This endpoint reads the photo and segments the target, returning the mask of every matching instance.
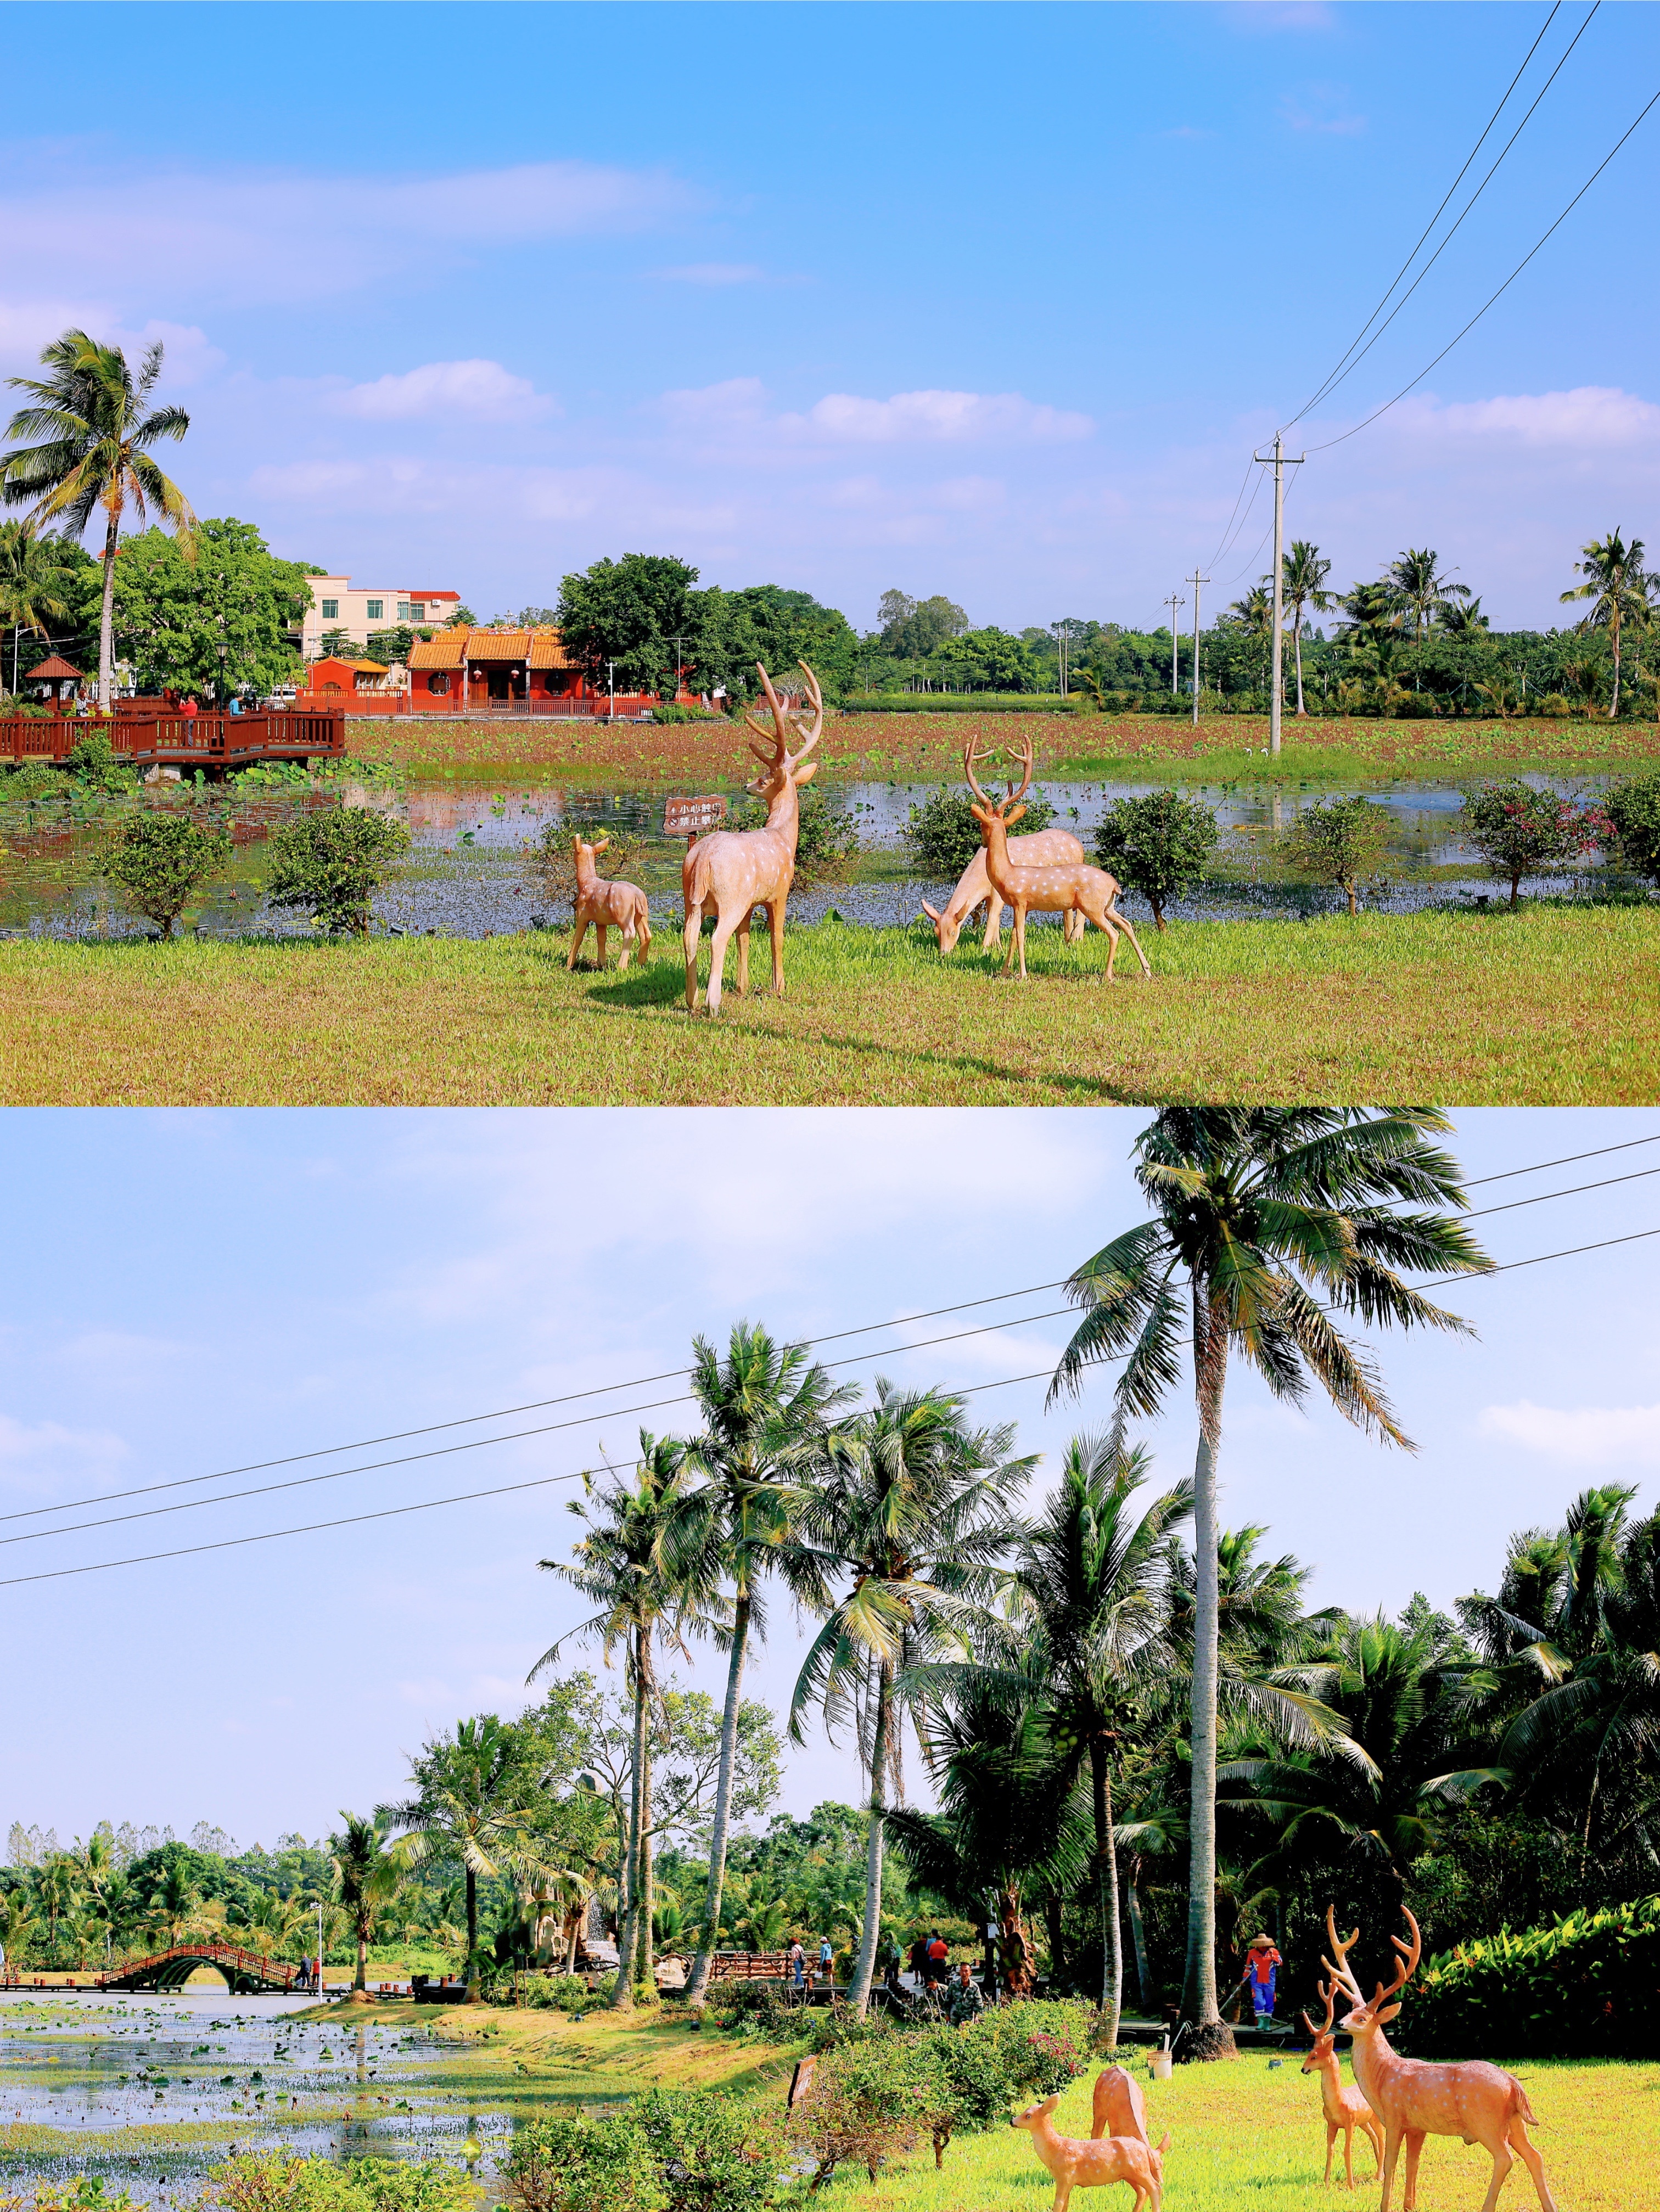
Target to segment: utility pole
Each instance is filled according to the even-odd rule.
[[[608,673],[609,702],[608,720],[614,721],[614,699],[615,694],[614,679],[615,659],[607,660]]]
[[[1284,453],[1282,433],[1276,432],[1273,454],[1254,454],[1256,462],[1265,465],[1271,460],[1274,470],[1272,674],[1270,711],[1270,752],[1276,756],[1281,750],[1281,726],[1283,648],[1283,526],[1284,470],[1286,465],[1301,465],[1305,456],[1287,457]]]
[[[1171,609],[1171,625],[1172,638],[1171,690],[1174,696],[1179,692],[1177,617],[1179,609],[1186,604],[1184,598],[1172,594],[1161,603]]]
[[[1193,578],[1187,580],[1194,586],[1194,634],[1193,706],[1192,722],[1196,728],[1199,720],[1200,680],[1201,677],[1200,655],[1201,586],[1211,580],[1208,577],[1201,576],[1196,567]]]
[[[1061,696],[1067,696],[1067,647],[1069,632],[1069,623],[1064,619],[1054,625],[1057,639],[1059,684]]]

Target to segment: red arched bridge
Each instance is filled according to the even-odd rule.
[[[129,1961],[98,1978],[99,1989],[131,1991],[173,1990],[181,1987],[198,1968],[206,1966],[220,1972],[233,1994],[289,1993],[298,1981],[298,1968],[228,1943],[208,1942],[179,1944],[137,1961]]]

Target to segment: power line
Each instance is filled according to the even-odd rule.
[[[323,1522],[259,1533],[145,1555],[48,1571],[0,1580],[0,1588],[109,1571],[131,1565],[149,1564],[338,1528],[579,1480],[587,1470],[575,1471],[367,1512]],[[1660,1227],[1501,1264],[1478,1275],[1430,1277],[1423,1287],[1450,1280],[1480,1281],[1504,1273],[1660,1236]],[[965,1397],[1050,1376],[1046,1370],[960,1389],[954,1395]]]
[[[242,1465],[192,1478],[182,1478],[0,1515],[0,1524],[137,1498],[304,1462],[319,1456],[333,1456],[387,1442],[400,1441],[527,1412],[575,1402],[597,1395],[611,1395],[660,1382],[682,1379],[690,1370],[680,1369],[469,1417],[462,1417],[372,1438]],[[629,1407],[614,1407],[598,1413],[394,1457],[353,1468],[335,1470],[326,1475],[298,1479],[192,1503],[216,1504],[362,1473],[379,1471],[510,1441],[518,1441],[614,1419],[626,1419],[684,1402],[690,1393],[682,1392],[661,1401]],[[1066,1287],[1070,1277],[1005,1293],[988,1294],[977,1298],[801,1340],[806,1346],[822,1346],[885,1328],[899,1328],[917,1322],[1007,1302]],[[1002,1319],[978,1328],[958,1331],[915,1344],[898,1344],[826,1364],[836,1368],[879,1358],[896,1357],[937,1345],[1063,1316],[1068,1307],[1038,1314]],[[1492,1182],[1617,1153],[1660,1141],[1660,1131],[1653,1134],[1468,1181],[1465,1188],[1474,1189]],[[1632,1176],[1613,1177],[1566,1191],[1538,1194],[1514,1204],[1519,1206],[1540,1203],[1635,1179],[1660,1170],[1642,1170]],[[1466,1219],[1513,1208],[1504,1206],[1480,1211],[1468,1210],[1454,1218]],[[148,1513],[111,1517],[120,1520],[151,1517]],[[0,1537],[0,1546],[27,1539]],[[49,1534],[76,1533],[73,1528],[44,1532]],[[76,1526],[90,1528],[107,1522],[90,1522]],[[175,1507],[157,1510],[168,1511],[185,1509]]]
[[[1308,450],[1314,452],[1327,450],[1354,435],[1381,417],[1426,377],[1500,298],[1561,225],[1660,100],[1657,91],[1544,234],[1470,319],[1424,368],[1378,409],[1336,438]]]
[[[1336,368],[1285,428],[1288,428],[1306,415],[1344,380],[1394,319],[1451,240],[1534,114],[1600,7],[1601,0],[1596,0],[1509,140],[1432,254],[1386,318],[1363,346],[1360,343],[1422,247],[1491,131],[1560,7],[1558,0],[1529,52],[1448,192],[1383,296]]]

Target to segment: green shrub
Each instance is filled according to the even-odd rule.
[[[229,861],[231,836],[224,824],[204,824],[192,811],[146,809],[128,819],[115,834],[103,866],[102,874],[121,891],[127,904],[159,927],[164,938],[171,938],[178,917],[200,885]]]
[[[1610,789],[1604,801],[1604,810],[1612,827],[1620,859],[1627,868],[1660,885],[1660,771],[1651,771],[1644,775],[1621,780]]]
[[[776,1980],[725,1980],[713,1984],[708,2007],[723,2026],[732,2028],[753,2027],[769,2035],[794,2034],[801,2031],[805,2005],[786,1982]]]
[[[308,813],[273,833],[268,849],[272,858],[266,893],[271,905],[307,912],[317,927],[332,934],[368,934],[370,902],[385,880],[389,862],[408,852],[411,840],[407,827],[363,808],[331,807]]]
[[[818,2060],[812,2084],[788,2115],[787,2133],[793,2146],[814,2161],[811,2190],[818,2191],[842,2164],[861,2164],[873,2183],[888,2160],[912,2150],[926,2127],[947,2140],[954,2116],[952,2094],[921,2037],[890,2032],[847,2046]]]
[[[136,789],[138,777],[130,763],[118,757],[109,738],[101,729],[88,729],[64,757],[64,766],[74,781],[82,787],[110,792]]]
[[[708,722],[722,719],[712,711],[698,706],[671,702],[659,702],[650,709],[654,723],[668,726]]]
[[[353,2158],[338,2164],[331,2160],[275,2150],[228,2160],[209,2173],[199,2203],[228,2212],[466,2212],[477,2198],[476,2186],[461,2170],[436,2161],[411,2162],[369,2157]],[[94,2204],[71,2200],[66,2212],[94,2212]]]
[[[1174,792],[1164,791],[1118,799],[1109,809],[1098,829],[1093,846],[1098,864],[1149,901],[1158,929],[1165,929],[1164,907],[1200,881],[1218,841],[1219,827],[1216,813],[1200,801],[1190,801]]]
[[[529,2008],[556,2008],[565,2012],[585,2011],[594,2002],[582,1977],[564,1974],[538,1974],[526,1977],[520,1989],[521,2002]]]
[[[1282,852],[1292,866],[1320,881],[1334,884],[1345,891],[1351,915],[1358,912],[1358,890],[1361,878],[1380,862],[1393,825],[1389,810],[1364,797],[1356,796],[1314,804],[1301,810],[1282,842]]]
[[[668,2184],[645,2132],[629,2111],[608,2118],[563,2118],[523,2120],[515,2128],[502,2173],[508,2200],[523,2212],[666,2212],[672,2201]]]
[[[653,2090],[606,2119],[541,2119],[522,2122],[515,2130],[503,2171],[508,2197],[523,2212],[763,2212],[780,2198],[781,2156],[778,2139],[766,2116],[717,2094]]]
[[[942,785],[920,808],[913,803],[903,835],[921,873],[933,880],[955,881],[970,864],[982,842],[981,826],[972,813],[970,795]],[[1025,814],[1015,829],[1016,836],[1033,835],[1052,824],[1056,808],[1038,789],[1027,793]]]
[[[58,795],[66,788],[64,779],[53,763],[40,758],[27,759],[0,776],[0,798],[15,801],[27,801]]]
[[[1607,2057],[1627,2059],[1660,2057],[1660,2013],[1654,2000],[1660,1987],[1660,1894],[1631,1903],[1573,1913],[1553,1927],[1481,1938],[1432,1959],[1407,1991],[1402,2020],[1402,2034],[1415,2054],[1455,2057]]]
[[[850,696],[842,702],[842,712],[850,714],[980,714],[1006,713],[1065,714],[1076,709],[1073,697],[1061,698],[1059,694],[976,692],[971,694],[909,693]]]

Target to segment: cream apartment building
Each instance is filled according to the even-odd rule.
[[[307,578],[312,601],[302,623],[301,654],[307,660],[319,657],[324,632],[337,629],[344,629],[357,646],[366,645],[372,632],[400,624],[441,626],[459,604],[459,594],[453,590],[371,589],[355,587],[347,575],[313,575]]]

